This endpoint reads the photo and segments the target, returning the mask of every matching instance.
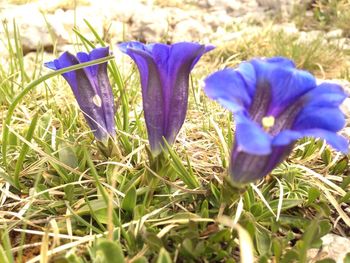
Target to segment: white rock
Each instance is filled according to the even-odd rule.
[[[104,24],[105,32],[104,36],[107,41],[113,44],[123,41],[132,40],[132,38],[130,30],[130,25],[126,23],[118,21],[113,21],[109,22],[109,24]]]
[[[13,5],[9,5],[6,9],[2,11],[1,16],[2,21],[7,21],[10,34],[13,38],[14,33],[13,26],[13,21],[15,20],[17,26],[21,36],[22,47],[25,53],[31,50],[36,50],[40,46],[48,47],[53,45],[51,37],[43,15],[39,10],[37,6],[33,4],[28,4],[20,6]]]
[[[91,8],[87,7],[80,7],[75,10],[77,11],[69,10],[65,11],[61,9],[56,10],[56,11],[53,15],[49,15],[47,19],[53,31],[57,37],[59,43],[71,43],[75,42],[76,35],[73,30],[75,26],[81,34],[85,37],[90,40],[96,40],[93,34],[84,21],[85,18],[92,26],[99,36],[103,37],[104,30],[103,26],[104,26],[103,18]]]
[[[67,10],[71,9],[72,10],[76,7],[82,6],[89,5],[94,1],[92,0],[77,0],[73,1],[69,0],[48,0],[50,1],[44,0],[38,0],[35,4],[37,5],[40,10],[50,13],[50,12],[54,12],[58,9],[62,9]]]
[[[316,40],[321,38],[324,34],[322,31],[317,30],[313,30],[313,31],[304,32],[304,31],[299,32],[299,36],[298,41],[299,42],[303,43]],[[326,40],[324,38],[324,40],[326,44]]]
[[[139,14],[143,12],[149,12],[150,7],[141,3],[140,1],[136,0],[120,0],[116,1],[102,0],[94,1],[92,7],[95,12],[102,16],[106,22],[117,21],[129,23],[134,16]]]
[[[206,6],[213,9],[219,10],[223,10],[227,11],[240,9],[243,3],[242,2],[244,1],[230,0],[207,0],[202,2],[206,2]]]
[[[216,28],[221,27],[225,27],[232,24],[232,17],[228,15],[226,11],[224,10],[216,10],[204,15],[202,15],[202,21],[207,25],[208,25],[215,30]]]
[[[323,237],[322,238],[323,243],[321,248],[320,250],[316,249],[310,249],[308,252],[308,259],[311,260],[307,262],[313,263],[319,260],[325,259],[326,258],[330,258],[334,259],[337,263],[343,263],[344,258],[348,252],[349,254],[350,252],[350,239],[333,234],[328,234]]]
[[[284,33],[291,34],[296,34],[300,32],[294,23],[281,23],[283,24],[278,24],[274,25],[272,29],[278,31],[283,31]]]
[[[281,10],[281,0],[256,0],[259,5],[266,8],[278,10]]]
[[[160,41],[165,38],[169,27],[167,20],[168,20],[168,13],[164,10],[159,8],[153,9],[145,6],[146,10],[137,10],[137,13],[132,17],[131,24],[131,33],[134,38],[135,39],[147,42],[155,42]]]
[[[191,18],[180,22],[176,25],[174,30],[173,33],[172,41],[174,42],[183,41],[201,41],[205,38],[207,38],[211,31],[211,28],[196,19]]]
[[[325,36],[330,39],[333,38],[341,38],[343,35],[343,30],[341,29],[337,29],[335,30],[329,31]]]

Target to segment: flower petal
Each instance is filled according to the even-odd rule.
[[[303,135],[301,132],[289,130],[284,130],[275,136],[272,141],[272,145],[275,146],[282,146],[290,144],[303,137]]]
[[[286,60],[277,60],[273,62],[269,62],[269,60],[253,60],[252,63],[255,68],[257,76],[257,85],[266,85],[267,82],[271,89],[271,101],[268,115],[276,116],[300,97],[309,91],[316,87],[316,80],[309,72],[296,69],[290,66],[286,66]]]
[[[324,139],[328,143],[335,149],[340,151],[343,153],[348,153],[349,149],[349,142],[343,137],[333,132],[327,130],[321,129],[309,129],[307,130],[295,131],[287,130],[283,131],[274,138],[272,144],[274,146],[280,146],[287,145],[294,142],[299,139],[306,137],[310,137]]]
[[[207,47],[197,43],[185,42],[181,42],[170,45],[169,56],[167,62],[167,78],[168,82],[163,81],[164,107],[167,116],[164,121],[165,137],[170,144],[173,143],[184,122],[186,116],[188,100],[189,76],[191,71],[202,55],[213,48],[211,47]],[[159,71],[162,72],[159,64],[158,66]],[[155,50],[156,46],[152,48]]]
[[[285,57],[277,56],[278,57],[267,58],[263,60],[271,64],[275,64],[279,67],[291,68],[295,68],[296,67],[294,62],[291,60]]]
[[[208,97],[214,100],[216,100],[222,105],[233,112],[233,113],[244,110],[248,108],[251,102],[251,98],[247,91],[247,85],[238,71],[235,71],[231,69],[226,69],[216,72],[205,79],[205,85],[204,90]]]
[[[255,69],[251,63],[247,62],[242,62],[244,63],[241,63],[236,71],[240,73],[246,84],[246,92],[249,94],[250,98],[253,98],[255,93],[256,85],[257,82]]]
[[[50,69],[54,70],[58,70],[56,66],[54,61],[52,61],[44,63],[44,66]]]
[[[229,170],[230,175],[233,183],[239,186],[240,185],[255,181],[262,178],[270,173],[276,166],[282,162],[291,151],[294,143],[290,143],[292,144],[277,147],[273,147],[270,154],[266,155],[257,155],[251,154],[244,152],[237,152],[235,145],[231,154],[231,160]]]
[[[309,92],[305,95],[306,105],[309,106],[330,107],[328,106],[338,107],[347,97],[347,95],[342,88],[342,87],[336,84],[330,83],[322,83],[314,89]]]
[[[298,131],[306,129],[312,129],[316,128],[319,129],[323,129],[336,132],[343,128],[345,124],[345,117],[338,107],[325,107],[309,106],[303,108],[298,114],[292,127],[293,130],[298,130]]]
[[[258,125],[247,117],[242,114],[237,114],[235,119],[237,123],[236,136],[237,150],[256,155],[266,155],[271,153],[271,145],[272,137],[268,134]]]

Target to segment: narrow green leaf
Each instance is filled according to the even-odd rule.
[[[164,138],[164,144],[173,161],[171,164],[174,169],[177,173],[178,177],[191,189],[198,188],[200,185],[198,181],[198,178],[194,175],[187,156],[187,160],[188,168],[185,167],[182,163],[182,162],[178,156],[172,148],[167,142]]]
[[[95,262],[108,263],[114,263],[119,262],[117,263],[122,263],[126,262],[124,256],[123,252],[119,243],[120,242],[107,240],[101,240],[103,241],[98,241],[96,253],[96,257]]]
[[[168,252],[163,248],[161,248],[159,254],[158,258],[156,262],[157,263],[171,263],[174,261],[172,261],[170,256]]]
[[[19,191],[21,188],[19,178],[20,173],[22,169],[23,163],[26,155],[29,150],[29,145],[25,143],[24,143],[21,150],[18,158],[16,164],[14,174],[14,185]],[[26,138],[25,136],[26,141],[30,142],[32,140],[37,122],[38,120],[38,114],[37,112],[34,116],[27,133]]]
[[[132,186],[126,193],[126,194],[123,200],[121,205],[122,209],[126,210],[127,211],[132,212],[136,205],[136,201],[137,197],[136,190],[135,186]]]
[[[11,263],[14,261],[10,261],[7,257],[6,253],[2,246],[0,244],[0,262],[3,263]]]

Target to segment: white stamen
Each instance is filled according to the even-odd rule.
[[[274,126],[275,122],[275,118],[272,116],[265,116],[267,117],[263,117],[261,121],[262,122],[262,126],[266,129],[268,129]]]
[[[102,101],[100,97],[101,96],[95,95],[92,100],[93,100],[93,102],[97,107],[101,107],[102,105]]]

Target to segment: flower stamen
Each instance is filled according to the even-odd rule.
[[[265,131],[269,131],[274,125],[275,124],[275,120],[274,116],[266,116],[262,118],[261,122],[263,127]]]
[[[102,105],[102,101],[100,97],[101,96],[95,95],[92,99],[93,103],[98,107],[101,107]]]

